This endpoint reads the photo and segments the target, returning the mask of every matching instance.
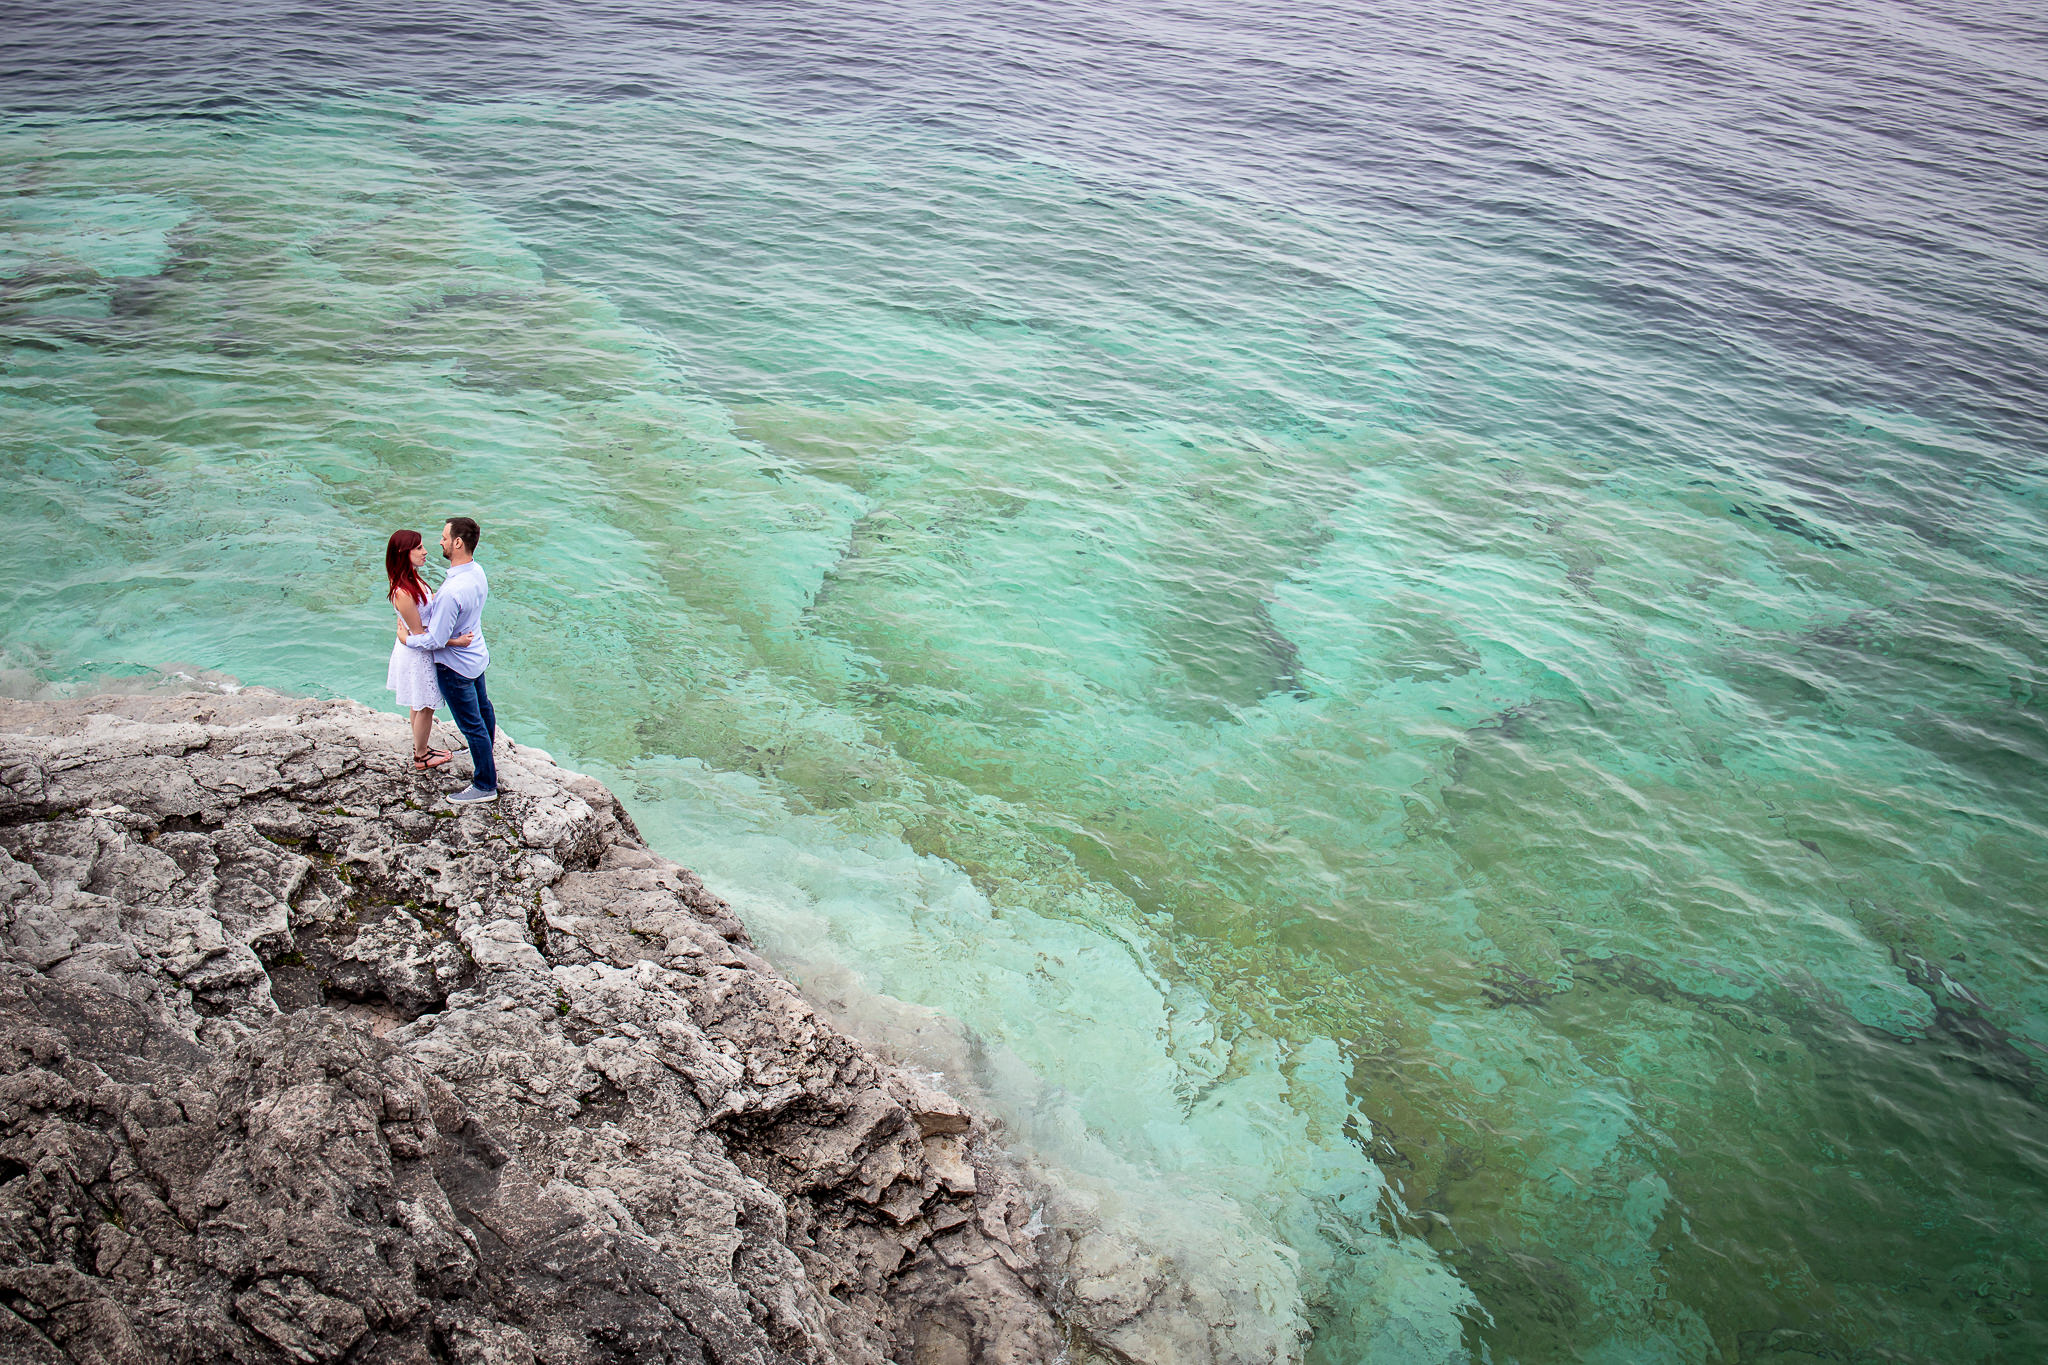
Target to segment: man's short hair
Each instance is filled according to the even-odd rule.
[[[480,528],[474,519],[464,516],[448,518],[447,524],[452,535],[462,543],[466,552],[473,555],[480,540]]]

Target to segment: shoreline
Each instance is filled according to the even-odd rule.
[[[10,742],[11,716],[25,706],[137,718],[160,711],[178,725],[222,726],[239,714],[349,718],[351,761],[391,786],[383,812],[402,822],[513,821],[523,841],[551,848],[563,836],[562,810],[588,804],[639,859],[670,871],[700,899],[715,902],[734,951],[855,1048],[926,1088],[960,1097],[973,1116],[973,1166],[989,1165],[1020,1194],[1004,1225],[1014,1238],[999,1260],[1051,1311],[1059,1358],[1074,1365],[1286,1365],[1319,1357],[1314,1320],[1326,1295],[1362,1292],[1367,1347],[1421,1360],[1463,1359],[1453,1321],[1448,1335],[1433,1317],[1460,1313],[1463,1289],[1430,1262],[1426,1249],[1388,1239],[1376,1252],[1377,1286],[1327,1283],[1333,1268],[1305,1259],[1257,1199],[1229,1184],[1192,1187],[1080,1126],[1059,1076],[941,1008],[880,992],[835,957],[797,952],[785,966],[764,961],[739,921],[765,915],[786,939],[788,910],[749,888],[738,911],[704,889],[695,873],[652,851],[620,800],[596,778],[563,770],[543,751],[499,737],[506,797],[493,807],[423,814],[419,808],[463,781],[469,762],[458,741],[453,766],[420,776],[403,761],[402,716],[348,699],[305,699],[183,663],[145,675],[101,680],[97,690],[69,696],[0,700],[0,747]],[[530,969],[560,973],[586,952],[560,902],[560,858],[532,847],[540,855],[543,913],[500,916],[483,936],[495,971],[531,951]],[[439,1027],[432,998],[413,1002],[425,1015],[411,1020],[337,997],[326,1004],[372,1035],[413,1047]],[[266,962],[273,995],[292,1008],[303,972]],[[630,926],[633,943],[609,952],[614,968],[637,962],[644,942]],[[355,820],[378,818],[380,812],[357,806],[329,812]],[[479,928],[458,909],[449,922],[459,937]],[[665,846],[689,845],[687,834],[670,828]],[[967,1359],[1031,1358],[993,1354],[977,1346]],[[210,688],[182,695],[167,688]]]

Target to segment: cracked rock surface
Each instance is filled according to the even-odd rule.
[[[0,1361],[546,1362],[1024,1362],[1060,1355],[1028,1202],[976,1114],[831,1028],[754,952],[743,928],[690,872],[651,853],[605,788],[501,737],[499,804],[455,812],[435,799],[457,779],[411,773],[399,720],[355,705],[251,691],[0,704]]]

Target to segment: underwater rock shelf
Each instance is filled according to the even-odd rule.
[[[215,1359],[311,1362],[1004,1362],[1054,1359],[1067,1344],[1051,1313],[1038,1226],[984,1119],[830,1027],[752,950],[745,930],[693,874],[649,851],[610,792],[532,749],[501,740],[501,802],[455,814],[435,800],[456,778],[412,774],[399,721],[350,702],[301,700],[253,689],[239,693],[0,703],[0,1315],[0,1357],[12,1361]]]

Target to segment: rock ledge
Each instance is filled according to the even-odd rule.
[[[535,750],[500,740],[502,801],[456,813],[435,800],[458,779],[410,772],[400,721],[350,702],[308,701],[252,689],[240,693],[0,703],[0,1359],[25,1361],[532,1362],[1027,1362],[1060,1355],[1031,1207],[979,1118],[922,1078],[885,1063],[828,1025],[753,951],[743,928],[691,873],[649,851],[612,795]]]

